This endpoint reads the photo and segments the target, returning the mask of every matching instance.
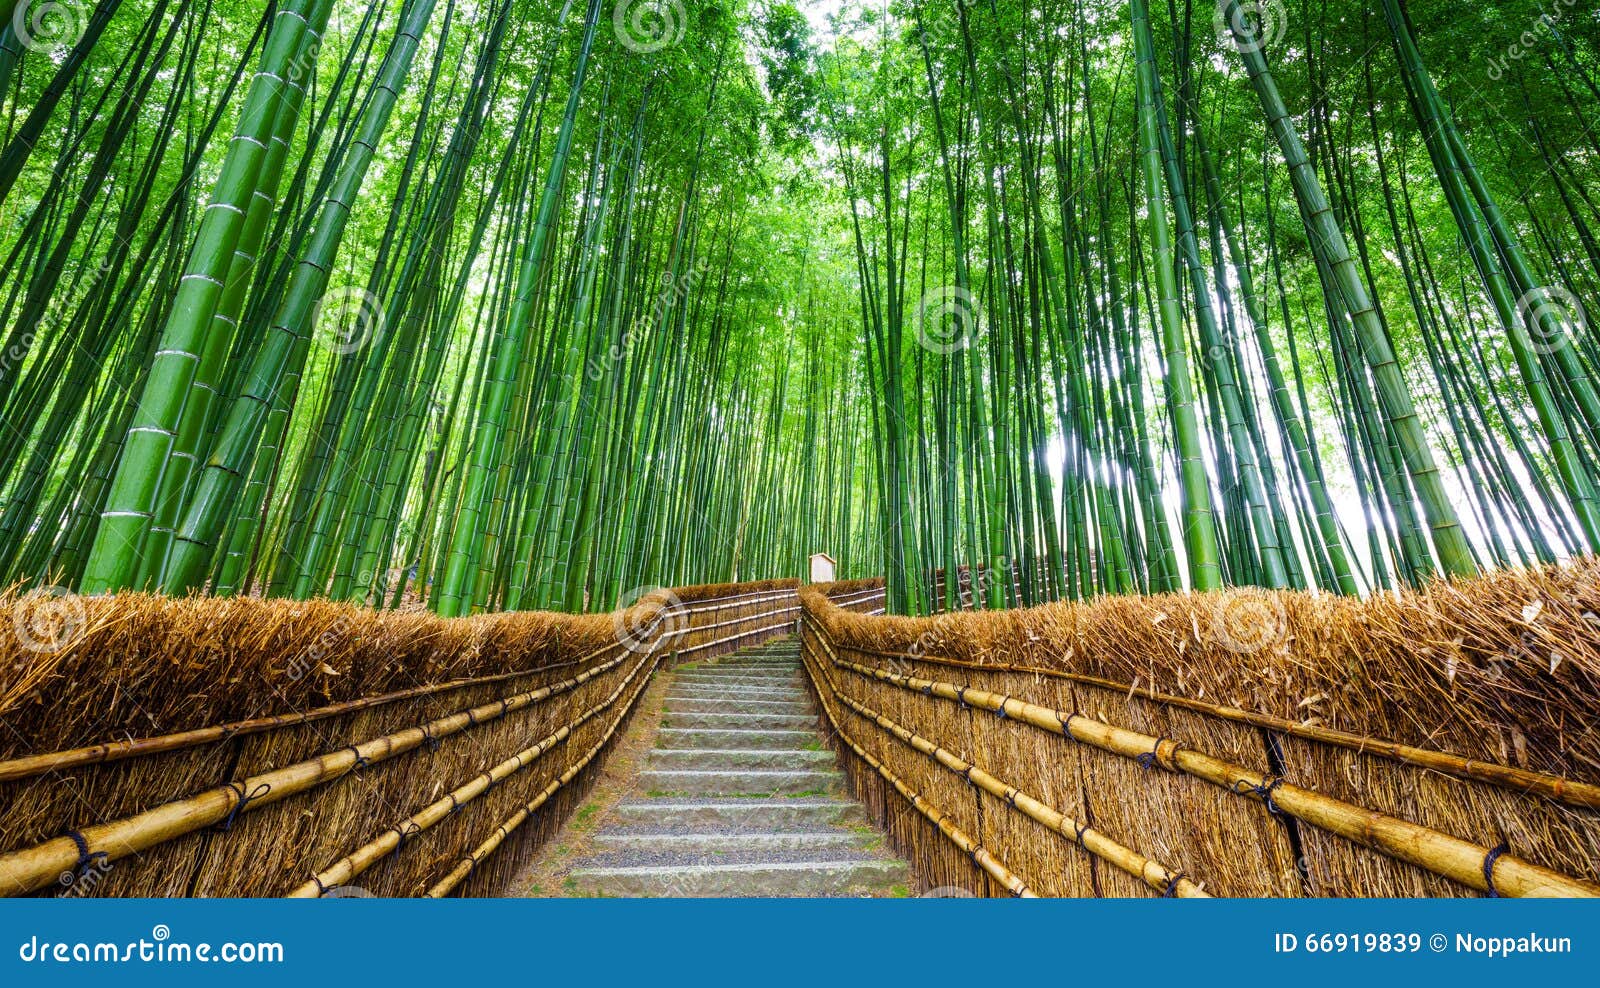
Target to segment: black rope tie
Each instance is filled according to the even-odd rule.
[[[1285,781],[1281,776],[1263,780],[1261,785],[1252,785],[1246,780],[1240,779],[1229,789],[1236,794],[1242,794],[1249,793],[1258,796],[1263,802],[1269,813],[1274,816],[1282,816],[1283,812],[1272,798],[1273,791]]]
[[[412,820],[403,827],[399,826],[392,828],[397,835],[397,843],[392,853],[398,855],[405,846],[408,840],[421,832],[421,826]]]
[[[1075,824],[1075,843],[1082,849],[1087,852],[1089,850],[1084,841],[1084,834],[1090,829],[1090,825],[1086,824]]]
[[[1057,717],[1060,722],[1062,735],[1066,738],[1075,742],[1079,741],[1072,733],[1070,725],[1071,721],[1080,715],[1076,711],[1064,715],[1059,711],[1057,711]]]
[[[1506,841],[1502,841],[1487,853],[1483,861],[1482,872],[1487,888],[1487,898],[1498,898],[1502,897],[1495,884],[1493,874],[1493,869],[1499,857],[1509,852],[1509,845]]]
[[[921,692],[926,696],[933,696],[933,686],[930,682],[922,688]]]
[[[215,827],[215,831],[225,833],[231,830],[239,814],[243,812],[249,803],[262,798],[270,792],[272,787],[269,783],[264,782],[257,785],[253,790],[246,792],[242,783],[236,784],[230,783],[228,787],[236,793],[238,798],[236,804],[223,821]]]
[[[350,745],[346,750],[350,751],[355,757],[355,761],[351,767],[351,772],[360,771],[366,768],[371,764],[369,759],[361,754],[359,748],[355,745]]]
[[[319,897],[325,897],[329,889],[322,882],[319,876],[314,875],[311,880],[317,887]]]
[[[91,852],[87,841],[78,831],[69,829],[63,834],[74,842],[78,852],[78,859],[73,870],[72,885],[76,885],[87,877],[97,864],[108,860],[108,854],[104,852]]]
[[[960,705],[963,709],[970,709],[970,705],[966,702],[965,697],[966,686],[957,687],[957,698]]]
[[[1136,760],[1144,770],[1151,770],[1157,763],[1158,753],[1163,743],[1170,740],[1166,735],[1159,737],[1151,750],[1136,756]]]
[[[1178,886],[1181,881],[1185,877],[1184,873],[1180,872],[1172,875],[1162,894],[1162,898],[1170,898],[1175,897]]]
[[[435,737],[427,725],[421,728],[425,744],[431,754],[436,754],[440,747],[440,740]]]
[[[1010,700],[1010,696],[1004,696],[995,712],[997,717],[1002,720],[1007,718],[1006,705]]]
[[[450,814],[453,815],[458,812],[461,808],[454,791],[453,791],[448,794],[451,804]]]
[[[466,712],[470,725],[475,728],[475,727],[479,726],[478,721],[476,717],[475,708],[469,708]]]
[[[1014,810],[1016,807],[1016,798],[1020,790],[1013,788],[1003,797]]]

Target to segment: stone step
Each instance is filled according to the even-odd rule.
[[[596,851],[635,854],[710,855],[723,854],[746,854],[831,849],[864,848],[882,839],[873,834],[836,830],[818,831],[803,830],[741,833],[673,833],[599,832],[590,839]]]
[[[666,699],[733,699],[774,700],[794,702],[803,702],[808,700],[809,694],[799,687],[779,688],[754,687],[750,688],[706,686],[675,684],[667,695]]]
[[[767,714],[804,714],[812,710],[809,702],[759,699],[746,697],[728,698],[706,698],[692,697],[684,698],[668,696],[665,701],[664,709],[670,713],[736,713],[743,712]]]
[[[650,752],[647,759],[650,768],[669,770],[700,770],[767,769],[805,770],[813,768],[832,768],[836,762],[833,753],[825,750],[797,749],[730,749],[700,748],[678,749],[657,748]]]
[[[638,786],[646,792],[677,793],[696,795],[717,795],[776,794],[789,795],[827,791],[837,788],[842,778],[841,773],[833,769],[755,769],[719,770],[649,769],[638,774]]]
[[[787,676],[781,679],[750,679],[743,676],[695,676],[691,678],[678,676],[672,682],[672,686],[679,687],[687,686],[696,689],[707,687],[711,689],[802,689],[806,681],[798,676]]]
[[[808,714],[694,713],[667,712],[663,715],[662,726],[672,728],[735,728],[758,729],[814,730],[817,722],[816,717]]]
[[[800,679],[800,671],[795,668],[762,668],[762,670],[747,670],[747,668],[693,668],[674,674],[674,678],[680,683],[699,683],[699,681],[714,681],[714,683],[724,683],[731,680],[740,683],[789,683],[790,679]]]
[[[813,730],[783,730],[711,728],[663,728],[658,730],[657,743],[663,748],[685,749],[689,748],[764,749],[791,749],[803,747],[807,742],[817,740]]]
[[[786,896],[846,895],[858,891],[883,891],[908,881],[906,864],[900,861],[865,858],[841,861],[655,866],[575,869],[570,875],[580,887],[602,895],[648,897]]]
[[[623,802],[614,807],[612,818],[620,824],[660,828],[696,828],[728,833],[844,825],[863,826],[868,821],[861,804],[851,801],[816,798],[770,798],[772,799],[696,800],[654,799]]]

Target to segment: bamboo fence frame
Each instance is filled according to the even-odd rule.
[[[654,654],[653,648],[602,702],[590,708],[539,741],[475,776],[467,782],[424,807],[320,872],[288,894],[292,898],[319,897],[332,887],[346,883],[416,836],[426,832],[442,820],[490,790],[506,778],[532,765],[545,754],[567,741],[580,726],[611,708],[647,665],[653,669],[657,662],[648,657]]]
[[[461,858],[453,868],[425,891],[424,897],[437,898],[445,896],[471,875],[478,865],[491,854],[542,806],[561,789],[572,781],[608,744],[626,720],[633,707],[644,691],[641,686],[629,699],[620,716],[613,721],[600,740],[564,772],[497,826],[490,836]]]
[[[1003,801],[1018,812],[1066,837],[1082,849],[1143,882],[1164,895],[1186,898],[1210,898],[1200,886],[1182,874],[1110,838],[1091,826],[1081,824],[1016,786],[1006,782],[932,741],[911,731],[879,712],[840,692],[831,675],[823,674],[823,679],[832,695],[863,717],[874,722],[909,747],[925,755],[952,773]],[[832,647],[819,637],[819,643],[832,655]],[[816,629],[808,623],[808,631]]]
[[[1586,897],[1600,896],[1600,889],[1497,849],[1487,848],[1433,829],[1332,798],[1190,748],[1170,738],[1155,737],[1076,714],[1059,711],[989,691],[911,676],[834,657],[829,660],[838,668],[912,692],[979,709],[1151,766],[1199,779],[1378,852],[1479,891],[1498,895]],[[815,622],[823,641],[828,631]]]
[[[29,848],[0,855],[0,888],[19,894],[38,890],[93,856],[110,862],[297,794],[362,768],[485,724],[549,698],[567,692],[626,661],[619,658],[559,683],[503,698],[275,770],[217,786],[191,797],[172,801],[120,820],[86,826],[76,833],[81,842],[68,835]]]
[[[1097,687],[1299,738],[1324,743],[1461,778],[1541,796],[1558,803],[1589,809],[1600,809],[1600,786],[1550,774],[1469,758],[1456,754],[1392,742],[1316,725],[1308,725],[1232,706],[1158,692],[1154,689],[1080,673],[1073,673],[1041,667],[978,663],[924,653],[914,655],[840,643],[843,652],[898,661],[907,660],[984,673],[1033,675]]]
[[[585,664],[625,646],[618,641],[577,658],[532,669],[424,685],[331,704],[308,711],[266,716],[144,738],[112,740],[72,749],[0,760],[0,783],[16,781],[52,772],[187,749],[222,740],[307,724],[392,703],[481,686]],[[715,611],[742,605],[721,603],[703,608],[698,600],[656,615],[651,632],[663,621],[683,615]],[[717,624],[674,629],[668,633],[682,635],[801,609],[797,606]],[[791,592],[752,598],[746,604],[793,597]],[[690,651],[733,639],[725,639],[683,650]],[[734,600],[738,597],[722,597],[715,601]]]
[[[90,860],[115,861],[216,824],[226,830],[238,816],[293,797],[358,770],[495,721],[547,699],[564,694],[637,658],[625,681],[609,697],[541,741],[479,776],[455,793],[458,805],[470,802],[553,747],[566,742],[578,728],[616,705],[617,698],[647,669],[654,669],[664,655],[703,651],[794,628],[793,618],[678,648],[681,643],[724,629],[799,611],[798,604],[700,625],[693,619],[735,608],[797,600],[792,585],[682,599],[672,592],[642,634],[649,646],[621,641],[609,643],[577,658],[534,668],[427,685],[344,701],[301,713],[260,717],[140,739],[120,740],[0,762],[0,782],[32,778],[46,772],[182,751],[213,742],[288,728],[397,703],[590,663],[623,649],[624,653],[560,682],[496,699],[284,766],[257,773],[103,823],[95,823],[28,847],[0,854],[0,890],[13,895],[37,891]],[[524,806],[515,822],[505,821],[490,840],[482,843],[470,866],[448,883],[452,887],[467,876],[495,846],[588,765],[617,731],[642,690],[640,686],[608,727],[600,743]],[[387,835],[394,850],[417,829],[404,825]],[[356,874],[375,861],[369,845],[350,857],[363,861]],[[687,616],[691,623],[662,630],[662,622]]]
[[[298,726],[406,700],[415,699],[525,677],[575,665],[583,665],[620,646],[611,645],[580,658],[535,669],[420,686],[333,704],[300,713],[273,715],[145,738],[103,742],[91,746],[0,761],[0,783],[19,780],[50,772],[187,749],[209,743],[287,727]]]
[[[827,704],[821,704],[831,726],[833,734],[872,768],[950,841],[991,877],[1018,898],[1037,898],[1024,881],[944,814],[907,785],[902,779],[880,760],[867,751],[844,730]],[[805,656],[808,669],[812,658]]]

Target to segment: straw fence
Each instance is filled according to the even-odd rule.
[[[511,613],[444,621],[424,613],[381,612],[323,602],[26,595],[0,597],[0,893],[11,895],[183,896],[496,894],[576,806],[658,664],[718,655],[792,630],[799,612],[794,580],[656,590],[615,615]]]
[[[1600,888],[1600,562],[1590,559],[1570,566],[1433,585],[1419,592],[1366,599],[1248,590],[1054,604],[1023,610],[903,618],[862,615],[860,584],[802,588],[804,660],[857,794],[929,886],[959,886],[984,895],[1101,896],[1585,896]]]

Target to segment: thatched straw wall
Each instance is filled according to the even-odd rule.
[[[421,613],[381,612],[323,602],[166,598],[133,594],[97,598],[0,596],[0,894],[284,895],[376,839],[403,845],[366,863],[344,884],[382,895],[495,894],[577,804],[653,669],[662,661],[719,654],[791,630],[798,612],[794,580],[655,591],[612,616],[518,613],[445,620]],[[407,818],[522,752],[516,768],[482,794],[463,790],[451,813],[419,830]],[[254,785],[230,828],[214,808],[237,809],[242,781],[308,763],[323,777],[299,790],[277,777],[274,792]],[[66,854],[67,866],[48,873],[39,867]],[[70,835],[86,839],[88,860]]]
[[[991,613],[957,613],[922,619],[862,616],[834,605],[839,587],[804,588],[806,661],[823,703],[844,731],[1042,895],[1159,895],[1181,874],[1209,894],[1237,896],[1450,896],[1486,894],[1485,862],[1498,892],[1583,893],[1600,881],[1600,562],[1590,559],[1569,566],[1496,575],[1366,600],[1255,590],[1094,600]],[[881,774],[847,756],[858,791],[929,880],[993,895],[1000,889],[893,791],[883,795]],[[1046,805],[1069,822],[1048,827],[856,711],[843,697],[1018,789],[1017,806]],[[1154,863],[1141,877],[1079,846],[1078,826]],[[1110,725],[1122,752],[1092,743]],[[1162,741],[1159,758],[1138,759]]]

